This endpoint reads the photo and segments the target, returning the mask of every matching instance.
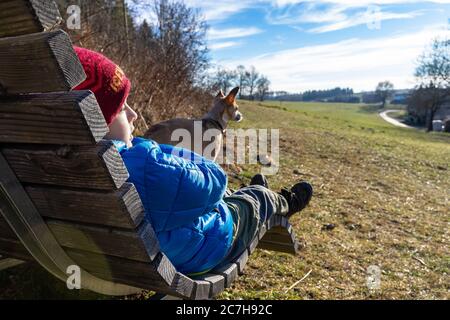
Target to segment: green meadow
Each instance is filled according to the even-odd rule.
[[[311,181],[316,191],[309,208],[291,220],[302,247],[300,254],[295,257],[261,250],[250,260],[245,276],[241,277],[233,289],[222,295],[221,298],[296,299],[356,299],[375,298],[404,299],[449,298],[448,274],[450,265],[449,243],[450,149],[450,135],[442,133],[427,133],[421,130],[397,128],[378,117],[379,106],[317,103],[244,102],[240,104],[245,119],[238,127],[280,128],[280,171],[268,179],[274,190],[301,180]],[[256,166],[244,166],[231,169],[230,180],[235,187],[248,182],[250,177],[260,169]],[[381,288],[370,291],[366,285],[367,270],[371,265],[381,268]],[[309,273],[307,277],[292,289],[288,289]],[[388,109],[399,109],[395,105]]]
[[[315,193],[310,206],[291,220],[301,246],[300,253],[295,256],[258,250],[251,257],[243,275],[227,290],[217,298],[224,299],[372,299],[450,299],[448,276],[450,264],[449,244],[450,148],[450,134],[428,133],[414,129],[397,128],[378,117],[378,106],[315,103],[239,102],[245,119],[233,128],[269,128],[280,129],[280,170],[276,175],[268,177],[271,188],[276,190],[300,180],[307,180],[313,184]],[[0,293],[0,298],[105,298],[83,292],[68,293],[64,286],[35,265],[25,265],[0,273],[0,287],[7,289]],[[258,165],[228,166],[230,186],[236,188],[249,182],[250,178],[261,169]],[[371,290],[366,286],[369,266],[377,266],[381,271],[380,288]],[[131,299],[147,299],[152,293],[144,293]],[[296,286],[291,286],[301,280]]]

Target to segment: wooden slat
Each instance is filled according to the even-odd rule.
[[[81,191],[56,187],[30,186],[26,187],[26,191],[42,216],[61,220],[94,224],[127,229],[134,229],[143,221],[144,213],[144,209],[138,193],[133,184],[125,183],[119,190],[111,192],[93,191]]]
[[[175,275],[175,276],[171,285],[171,288],[182,296],[191,298],[194,293],[195,285],[193,280],[182,274],[178,272]]]
[[[212,270],[211,273],[223,276],[225,279],[225,287],[228,288],[232,286],[230,285],[234,282],[238,275],[238,267],[236,263],[231,263],[220,268]]]
[[[63,31],[53,31],[55,32],[39,33],[17,37],[7,38],[0,39],[0,88],[3,94],[39,93],[65,91],[69,91],[83,81],[86,77],[82,66],[72,46],[69,36]]]
[[[267,231],[260,240],[257,247],[263,249],[277,252],[281,252],[295,255],[298,251],[298,243],[296,240],[293,229],[288,220],[284,217],[279,216],[275,214],[266,224],[272,228],[267,228]]]
[[[120,155],[114,145],[111,141],[101,141],[98,146],[82,146],[78,147],[64,146],[35,147],[31,146],[6,147],[1,151],[5,157],[18,178],[23,183],[28,183],[52,185],[80,188],[84,188],[106,190],[115,190],[123,185],[129,176],[126,168]]]
[[[225,276],[209,273],[201,276],[194,277],[194,281],[205,281],[209,283],[210,283],[210,287],[209,298],[213,298],[219,294],[224,290],[225,286]]]
[[[287,233],[285,234],[274,233],[270,233],[268,232],[261,241],[270,241],[288,244],[291,244],[295,242],[295,240],[292,235]]]
[[[241,275],[244,273],[244,269],[248,261],[249,256],[247,250],[246,250],[234,261],[232,262],[236,263],[238,271],[238,274]]]
[[[274,227],[266,233],[263,239],[264,240],[270,240],[280,242],[293,243],[295,239],[295,238],[292,226],[290,224],[285,227],[279,226]]]
[[[145,263],[116,257],[100,255],[93,253],[70,249],[65,251],[79,266],[92,274],[106,280],[124,284],[167,294],[176,295],[171,286],[174,280],[176,272],[172,265],[164,255],[158,255],[154,262],[150,263]],[[0,254],[4,254],[22,260],[33,261],[33,259],[20,242],[2,239],[0,237]]]
[[[102,227],[97,227],[63,222],[55,220],[47,220],[47,224],[62,247],[77,249],[102,254],[120,257],[145,262],[150,262],[160,251],[158,242],[155,234],[150,226],[145,222],[140,226],[139,230],[131,231],[116,230],[111,228],[107,229]]]
[[[259,239],[262,239],[266,233],[267,232],[267,228],[265,224],[261,226],[258,236]]]
[[[99,255],[82,251],[72,250],[67,250],[68,255],[83,268],[92,274],[106,280],[120,283],[168,294],[175,295],[170,286],[173,282],[176,271],[166,257],[162,256],[153,263],[145,263],[108,256]]]
[[[266,230],[269,230],[273,228],[274,226],[274,216],[271,217],[271,218],[267,220],[265,224],[266,226]]]
[[[145,222],[138,229],[134,231],[117,230],[110,228],[99,227],[69,223],[62,222],[57,220],[47,220],[47,225],[55,237],[59,244],[65,248],[69,248],[130,259],[145,262],[149,262],[155,258],[160,250],[156,235],[150,225]],[[18,240],[16,236],[7,223],[0,215],[0,238],[11,240]]]
[[[259,241],[259,237],[255,237],[251,243],[250,244],[248,248],[249,255],[251,255],[256,249]]]
[[[207,281],[199,280],[195,280],[194,283],[194,288],[191,296],[191,300],[208,300],[210,297],[211,287],[211,283]]]
[[[281,243],[277,242],[269,241],[265,241],[261,240],[258,245],[258,248],[273,251],[291,254],[295,255],[298,251],[298,243],[296,242],[292,244]]]
[[[57,26],[62,20],[55,2],[50,0],[3,0],[0,4],[0,37],[8,37],[21,35],[39,32],[49,30]]]
[[[193,295],[194,283],[191,279],[177,272],[166,256],[159,253],[155,256],[152,262],[146,262],[136,261],[111,255],[105,255],[81,250],[66,248],[67,254],[84,269],[94,275],[106,280],[157,291],[163,293],[189,298]],[[13,239],[4,239],[0,232],[0,253],[12,257],[24,260],[33,261],[33,259],[17,238]],[[115,242],[110,245],[114,246]],[[0,230],[2,225],[0,222]],[[203,295],[199,292],[199,296]],[[54,228],[51,228],[53,233]],[[116,237],[117,233],[113,235]]]
[[[34,94],[0,98],[0,142],[11,143],[50,144],[93,145],[102,139],[109,131],[103,115],[92,92],[88,91],[75,91],[68,93]]]

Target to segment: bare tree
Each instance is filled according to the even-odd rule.
[[[249,95],[250,100],[254,100],[254,93],[257,85],[257,81],[258,81],[260,75],[259,74],[254,66],[251,66],[249,71],[247,75],[247,81],[248,85]]]
[[[214,81],[214,85],[215,89],[222,89],[224,93],[225,92],[229,92],[229,89],[236,84],[237,75],[235,71],[219,68],[216,73]]]
[[[391,82],[387,81],[383,81],[378,84],[376,88],[376,96],[380,99],[382,103],[382,107],[385,108],[387,100],[387,99],[391,97],[393,93],[394,86]]]
[[[427,118],[426,123],[428,131],[432,131],[433,126],[432,124],[435,114],[439,109],[444,99],[450,95],[450,39],[440,40],[437,39],[433,41],[430,49],[425,51],[419,58],[418,66],[417,66],[415,74],[419,84],[417,90],[420,90],[425,93],[422,96],[426,97],[426,102],[424,105],[427,112]]]
[[[245,67],[246,66],[240,65],[236,68],[237,80],[238,78],[238,84],[240,88],[239,95],[239,99],[242,99],[243,94],[246,92],[248,86],[248,82],[249,74]]]
[[[264,99],[266,95],[269,90],[270,82],[266,76],[262,76],[258,79],[257,84],[257,93],[260,100],[260,101],[264,101]]]

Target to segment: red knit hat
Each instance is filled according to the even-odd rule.
[[[108,125],[112,122],[120,111],[128,96],[131,89],[131,83],[119,66],[101,54],[84,48],[74,47],[75,51],[79,58],[87,76],[86,80],[75,88],[75,90],[91,90],[94,94],[105,118]]]

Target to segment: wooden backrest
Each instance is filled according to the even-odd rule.
[[[0,38],[34,33],[51,30],[60,23],[62,19],[58,9],[54,1],[42,0],[2,0],[0,3]]]
[[[135,187],[127,181],[129,175],[120,155],[112,143],[102,139],[109,130],[94,95],[89,91],[70,91],[85,79],[85,74],[66,33],[58,29],[57,25],[61,18],[54,2],[47,0],[0,0],[0,151],[18,181],[58,242],[72,260],[93,275],[109,281],[191,299],[212,298],[229,286],[242,273],[250,254],[260,245],[264,248],[286,252],[296,251],[296,242],[287,219],[277,216],[271,218],[246,250],[234,261],[207,274],[192,279],[178,272],[160,249],[158,241],[152,227],[144,218],[144,208]],[[33,259],[0,213],[0,255],[26,260]]]
[[[67,34],[55,26],[61,18],[53,1],[42,1],[8,0],[0,2],[0,151],[57,240],[71,258],[88,272],[105,280],[190,298],[195,285],[193,281],[177,272],[165,255],[161,252],[156,236],[151,226],[143,219],[144,209],[135,187],[126,182],[129,176],[119,153],[111,142],[103,139],[108,129],[94,95],[89,91],[70,91],[85,79],[85,75]],[[0,214],[0,252],[5,255],[21,259],[32,259]]]

